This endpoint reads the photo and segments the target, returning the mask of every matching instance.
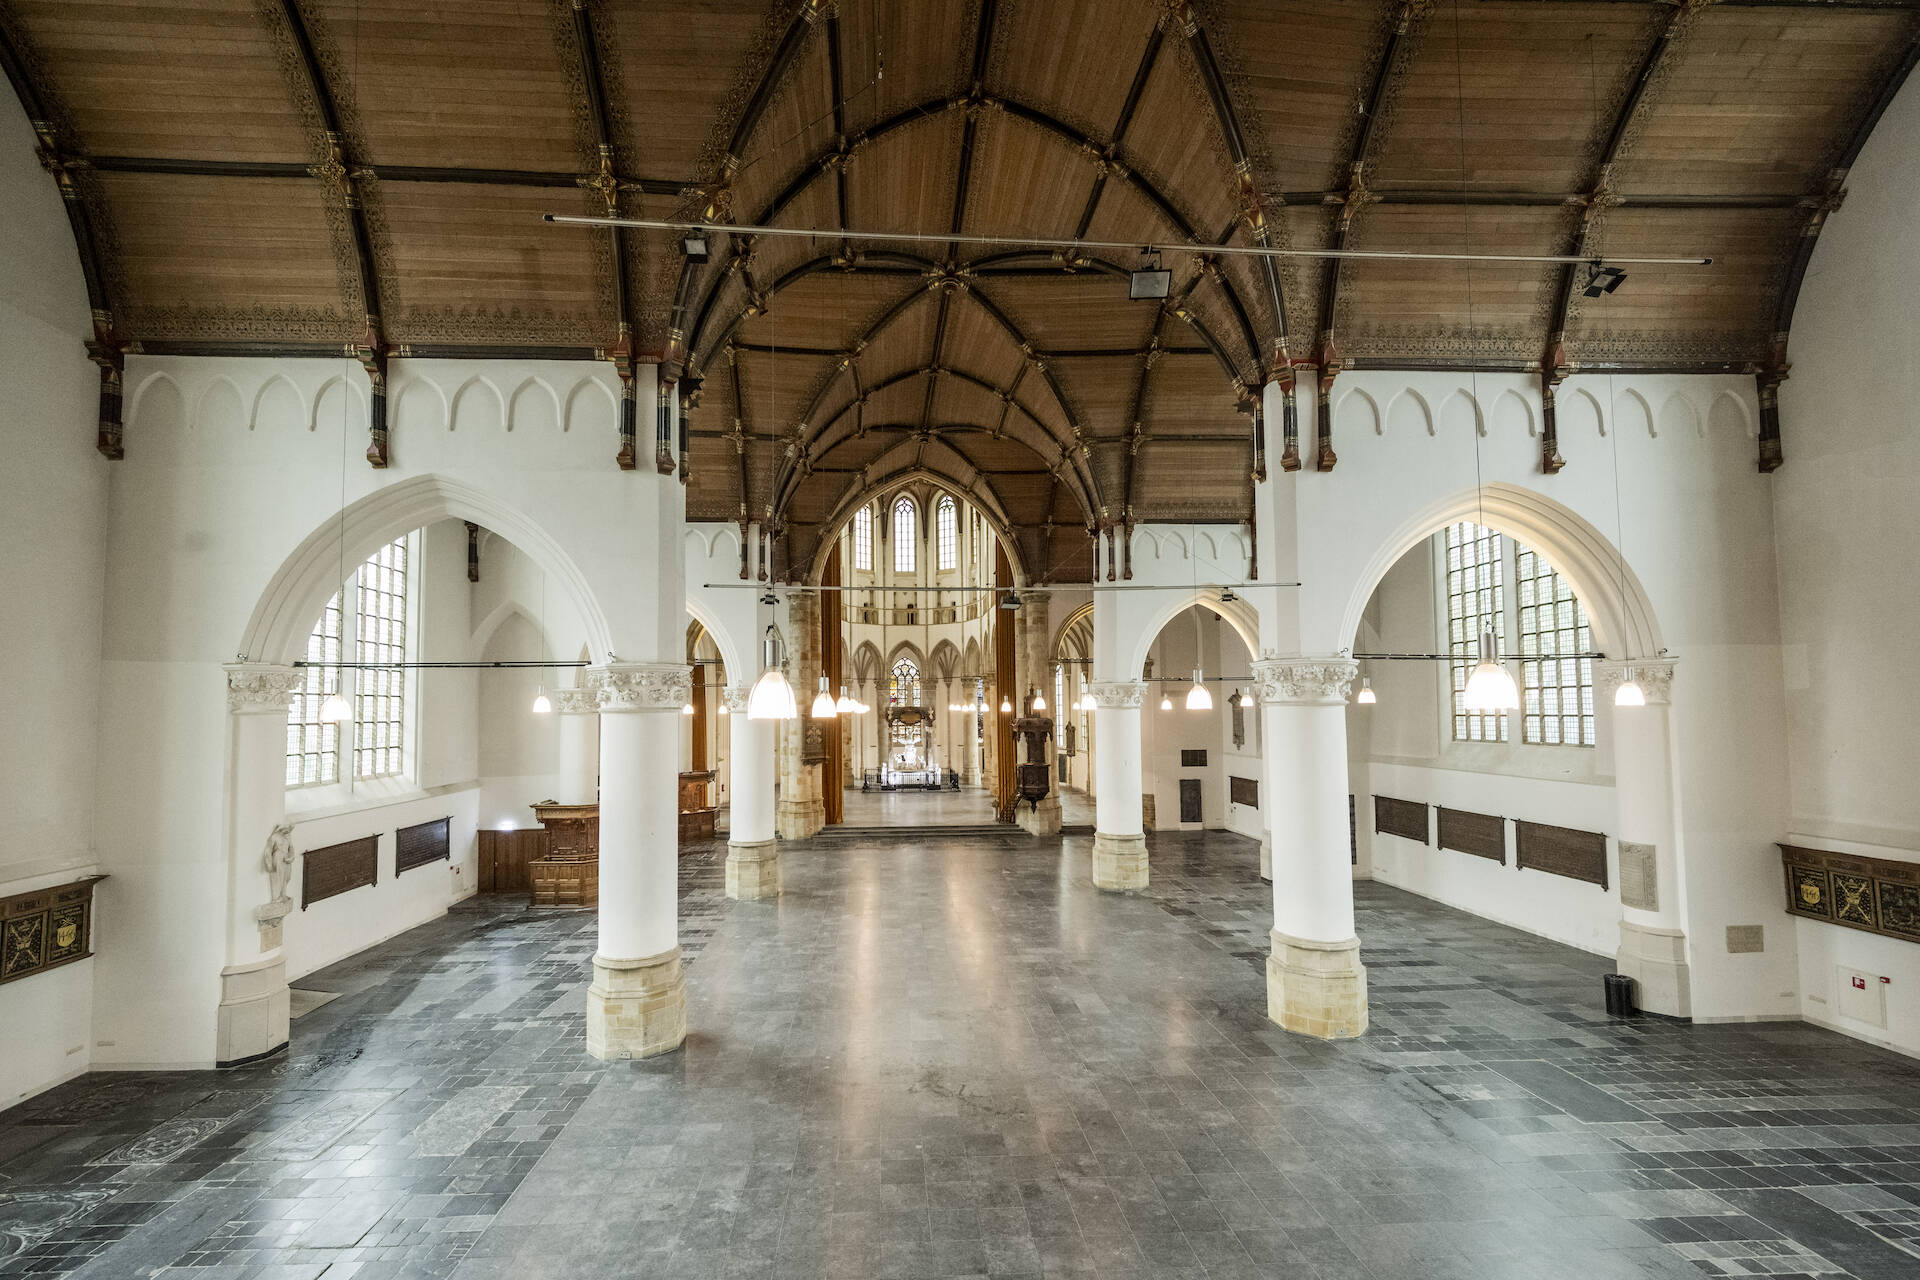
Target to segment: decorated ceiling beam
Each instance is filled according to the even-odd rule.
[[[1766,362],[1756,376],[1760,412],[1758,469],[1769,474],[1784,463],[1778,407],[1778,387],[1789,376],[1788,343],[1793,317],[1806,271],[1826,219],[1843,201],[1848,173],[1875,127],[1920,61],[1920,24],[1911,27],[1905,44],[1868,107],[1855,126],[1817,192],[1807,200],[1808,218],[1796,243],[1776,305],[1772,337]]]
[[[369,443],[365,456],[371,466],[382,469],[389,464],[388,399],[388,361],[390,353],[382,319],[382,297],[370,228],[366,217],[360,184],[367,179],[344,127],[333,87],[328,81],[299,0],[282,0],[261,7],[264,19],[275,26],[273,34],[290,58],[295,93],[311,115],[310,124],[320,133],[315,146],[321,160],[307,171],[322,184],[328,202],[340,202],[354,269],[345,305],[360,310],[363,330],[351,349],[369,378]]]
[[[534,188],[576,189],[583,185],[583,175],[573,172],[414,165],[389,165],[365,163],[355,166],[356,174],[386,182],[417,183],[449,183]],[[310,176],[311,166],[298,162],[217,160],[157,157],[96,156],[85,159],[85,165],[99,171],[149,174],[250,179],[284,179]],[[615,175],[621,189],[649,194],[678,195],[688,184],[682,181]],[[598,169],[586,179],[598,181]]]
[[[1149,35],[1148,41],[1124,99],[1108,144],[1102,150],[1100,158],[1105,163],[1097,163],[1088,197],[1074,230],[1074,239],[1086,236],[1099,207],[1112,167],[1118,163],[1118,155],[1158,58],[1163,43],[1164,25],[1157,22]]]
[[[1378,134],[1383,109],[1398,72],[1408,58],[1431,8],[1432,0],[1403,0],[1392,22],[1388,26],[1365,93],[1356,137],[1346,168],[1349,182],[1333,225],[1330,249],[1345,249],[1353,222],[1374,197],[1368,186],[1367,166]],[[1318,321],[1317,435],[1315,462],[1316,470],[1330,471],[1338,461],[1332,445],[1331,386],[1343,366],[1337,343],[1336,327],[1343,259],[1329,259],[1324,270]]]
[[[106,458],[116,460],[124,456],[123,427],[124,360],[126,345],[118,331],[108,287],[106,265],[79,170],[85,166],[77,144],[58,120],[63,114],[36,73],[32,53],[23,36],[15,30],[5,9],[0,7],[0,67],[17,96],[35,134],[37,160],[56,183],[74,240],[89,303],[92,337],[85,345],[89,359],[98,367],[100,380],[95,448]]]
[[[1674,43],[1682,39],[1700,5],[1699,0],[1681,0],[1657,13],[1653,36],[1636,67],[1599,150],[1588,193],[1578,205],[1579,220],[1563,251],[1570,254],[1584,254],[1593,242],[1593,231],[1607,209],[1617,202],[1612,188],[1612,170],[1633,122],[1641,110]],[[1541,471],[1551,475],[1566,465],[1557,445],[1557,386],[1572,370],[1566,351],[1566,330],[1572,310],[1573,293],[1580,266],[1570,263],[1562,265],[1556,284],[1541,367],[1542,393]]]

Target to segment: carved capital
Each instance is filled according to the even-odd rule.
[[[1088,686],[1096,708],[1141,709],[1149,686],[1144,681],[1120,681],[1116,682],[1095,682]]]
[[[598,709],[601,713],[655,710],[679,710],[689,701],[691,694],[691,667],[684,664],[658,664],[618,663],[589,669],[589,685],[597,694]]]
[[[730,713],[737,714],[745,714],[750,700],[751,689],[745,688],[727,687],[722,693]]]
[[[1352,681],[1357,674],[1357,665],[1348,659],[1299,657],[1279,658],[1269,656],[1251,665],[1256,691],[1261,702],[1267,705],[1340,705],[1347,701]]]
[[[1597,704],[1611,707],[1615,693],[1624,681],[1627,670],[1631,668],[1635,681],[1641,689],[1648,705],[1670,705],[1672,684],[1677,660],[1663,658],[1632,660],[1600,660],[1595,662],[1595,691]]]
[[[226,664],[228,710],[235,714],[286,714],[294,694],[304,681],[301,671],[292,667],[251,663]]]
[[[599,701],[596,689],[589,685],[584,687],[556,689],[551,692],[550,699],[554,712],[563,715],[579,715],[596,714],[599,710]]]

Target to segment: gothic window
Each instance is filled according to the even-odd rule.
[[[1467,521],[1451,525],[1445,532],[1445,578],[1447,595],[1451,709],[1454,741],[1509,741],[1506,713],[1470,712],[1465,707],[1465,686],[1478,657],[1480,638],[1484,630],[1492,629],[1498,654],[1504,639],[1504,537],[1496,531]]]
[[[361,566],[349,588],[329,600],[308,640],[305,660],[318,665],[305,667],[288,716],[286,780],[290,788],[342,782],[342,732],[352,747],[352,778],[365,779],[399,775],[404,767],[407,677],[404,668],[344,667],[338,664],[399,663],[409,659],[409,542],[404,536],[381,548]],[[336,693],[345,699],[353,715],[347,725],[322,718],[325,699]]]
[[[342,599],[337,593],[327,603],[307,643],[304,659],[310,665],[303,668],[301,685],[295,694],[288,714],[286,785],[292,787],[335,783],[339,781],[339,724],[323,718],[322,709],[326,698],[341,691],[342,672],[336,664],[342,661]]]
[[[916,519],[914,506],[910,498],[903,495],[897,501],[893,509],[894,531],[894,567],[897,572],[912,572],[915,568],[915,535]]]
[[[920,673],[916,663],[909,659],[903,658],[896,661],[892,669],[889,694],[891,704],[901,706],[920,706]]]
[[[1591,653],[1591,634],[1587,614],[1568,583],[1536,550],[1515,543],[1515,571],[1522,692],[1523,742],[1532,744],[1588,746],[1595,745],[1594,676]]]
[[[856,570],[869,571],[873,568],[873,518],[871,506],[862,506],[855,514],[853,520],[853,565]]]
[[[943,496],[938,503],[936,521],[938,552],[938,568],[943,571],[957,568],[957,515],[955,503],[951,497]]]

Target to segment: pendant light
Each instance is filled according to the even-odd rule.
[[[1615,707],[1644,707],[1646,703],[1645,693],[1635,677],[1634,668],[1630,665],[1625,668],[1623,681],[1615,692],[1614,703]]]
[[[1468,678],[1464,693],[1464,707],[1471,712],[1517,711],[1520,705],[1518,689],[1513,677],[1497,659],[1493,631],[1489,627],[1481,635],[1479,660]]]
[[[1036,712],[1041,712],[1047,710],[1047,704],[1043,694],[1036,690],[1033,697],[1032,704],[1032,710]]]
[[[697,713],[693,703],[690,701],[683,705],[682,712],[683,716],[691,717]]]
[[[1363,677],[1362,687],[1356,696],[1356,703],[1363,705],[1373,705],[1377,703],[1377,697],[1370,687],[1370,679]]]
[[[771,623],[766,629],[763,645],[764,669],[750,693],[747,714],[752,720],[793,720],[799,716],[793,689],[777,664],[775,653],[775,632]]]
[[[552,706],[550,699],[544,690],[544,685],[542,684],[537,687],[536,695],[530,708],[533,714],[542,715],[551,714]]]
[[[1160,705],[1160,711],[1169,711],[1173,710],[1173,704],[1170,696],[1163,691],[1163,696]]]
[[[840,694],[834,705],[836,712],[840,714],[853,714],[860,705],[847,695],[846,688],[843,684],[840,690]]]
[[[532,702],[531,709],[533,714],[544,715],[552,713],[552,704],[544,689],[544,680],[536,686],[536,695]],[[541,643],[544,650],[546,641],[545,620],[545,576],[543,567],[541,581]]]
[[[1004,694],[1000,709],[1001,714],[1011,714],[1013,710],[1010,699]]]
[[[1213,709],[1213,700],[1203,681],[1202,652],[1202,632],[1199,608],[1196,604],[1193,610],[1196,646],[1192,686],[1187,693],[1185,700],[1186,709],[1193,711],[1209,711]],[[1190,526],[1189,557],[1194,577],[1193,582],[1194,594],[1198,598],[1197,577],[1197,526]]]
[[[1212,710],[1214,704],[1210,693],[1203,683],[1201,667],[1195,666],[1193,673],[1193,684],[1186,694],[1185,705],[1187,710]]]
[[[809,709],[810,717],[816,719],[836,718],[837,714],[836,703],[830,691],[828,677],[823,674],[819,680],[819,690]]]
[[[726,716],[730,714],[730,708],[724,696],[716,709],[718,716]]]

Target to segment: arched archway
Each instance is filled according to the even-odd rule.
[[[1258,617],[1254,609],[1242,599],[1223,600],[1217,592],[1207,588],[1184,589],[1168,588],[1153,592],[1135,631],[1131,649],[1122,669],[1124,679],[1140,680],[1151,647],[1169,622],[1190,608],[1199,607],[1214,613],[1229,625],[1252,655],[1260,654]]]

